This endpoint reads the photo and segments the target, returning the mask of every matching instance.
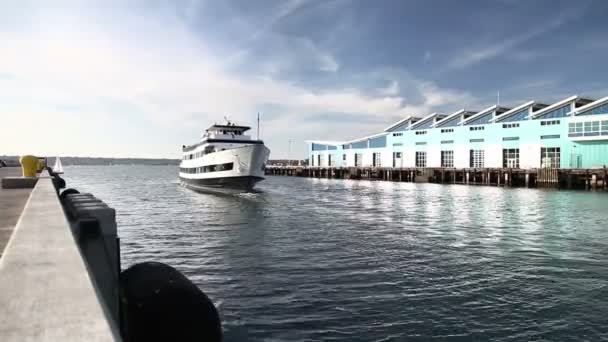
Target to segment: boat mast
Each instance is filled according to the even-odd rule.
[[[257,116],[257,140],[259,140],[259,135],[260,131],[259,131],[260,115],[258,111]]]

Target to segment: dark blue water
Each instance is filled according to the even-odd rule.
[[[608,340],[608,193],[566,192],[467,186],[271,177],[259,185],[261,193],[238,196],[218,196],[195,193],[178,185],[177,167],[114,166],[110,167],[65,167],[68,186],[93,193],[117,209],[124,268],[136,262],[155,260],[171,264],[187,274],[222,310],[226,341],[403,341],[407,340],[520,341],[536,340],[557,341]]]

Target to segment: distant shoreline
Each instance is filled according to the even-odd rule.
[[[158,158],[115,158],[93,157],[66,157],[60,156],[63,165],[130,165],[179,165],[180,161],[179,159]],[[2,160],[13,163],[18,162],[19,156],[0,156],[0,160]],[[56,157],[47,157],[47,165],[53,165]]]

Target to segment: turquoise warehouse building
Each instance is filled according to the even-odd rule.
[[[451,114],[433,113],[424,117],[409,116],[389,126],[380,133],[347,141],[309,141],[309,165],[315,167],[351,167],[440,168],[516,168],[521,169],[544,168],[598,168],[608,164],[608,97],[596,100],[573,96],[550,105],[532,101],[510,108],[495,105],[479,111],[460,110]]]

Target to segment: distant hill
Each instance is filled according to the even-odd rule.
[[[104,158],[82,157],[60,157],[63,165],[134,165],[179,165],[180,161],[179,159],[160,159],[138,158]],[[11,164],[18,162],[19,156],[0,156],[0,160],[8,161]],[[55,157],[49,157],[47,160],[47,164],[51,166],[55,163]]]

